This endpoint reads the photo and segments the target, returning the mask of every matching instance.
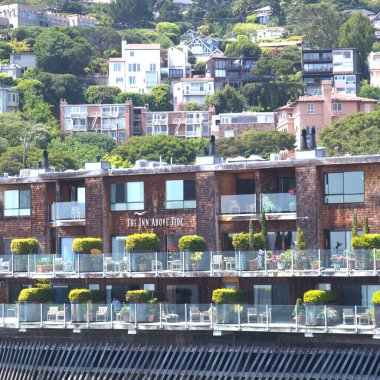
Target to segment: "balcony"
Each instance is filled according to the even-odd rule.
[[[359,305],[355,306],[321,305],[306,305],[300,310],[291,305],[250,304],[127,304],[115,309],[112,304],[33,304],[22,303],[18,304],[0,304],[0,327],[11,329],[39,329],[51,328],[72,330],[87,329],[123,329],[133,334],[138,330],[167,330],[186,331],[190,330],[205,331],[213,331],[215,336],[225,332],[242,331],[249,332],[273,332],[302,333],[311,337],[315,334],[370,334],[374,337],[378,336],[374,315],[373,308]]]
[[[261,209],[265,210],[266,213],[293,213],[297,211],[297,203],[296,194],[282,193],[272,193],[268,194],[261,194],[260,202],[261,204]]]
[[[380,262],[376,256],[376,250],[366,250],[360,249],[353,251],[336,252],[336,249],[298,251],[294,249],[278,251],[271,247],[271,251],[260,250],[256,251],[207,251],[194,253],[188,252],[159,252],[107,254],[74,254],[62,256],[50,254],[26,255],[3,255],[0,261],[0,274],[4,277],[49,278],[129,278],[176,277],[180,278],[195,277],[235,276],[242,277],[347,277],[358,276],[363,277],[378,276],[380,272]]]
[[[78,224],[78,222],[83,222],[85,219],[85,214],[86,212],[85,207],[85,203],[75,202],[56,202],[51,205],[51,222],[55,224],[63,225],[63,223],[67,222],[70,224]]]
[[[222,195],[220,198],[220,214],[251,214],[256,213],[256,194],[247,194],[245,195]]]

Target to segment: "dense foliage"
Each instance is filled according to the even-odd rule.
[[[249,298],[249,295],[248,291],[239,289],[234,289],[220,288],[222,289],[217,289],[213,290],[212,297],[212,301],[215,303],[219,304],[226,303],[243,302],[247,302]]]
[[[160,243],[159,239],[156,234],[152,233],[137,233],[128,236],[126,240],[126,251],[159,251],[160,247]]]
[[[365,234],[358,236],[354,236],[351,241],[351,244],[353,248],[369,248],[367,249],[376,248],[380,248],[380,234]]]
[[[15,254],[37,254],[38,250],[38,241],[37,239],[29,238],[25,238],[21,239],[12,239],[11,244],[11,252]]]
[[[30,288],[22,289],[20,292],[18,299],[19,302],[24,302],[45,303],[51,303],[54,298],[53,295],[53,289],[50,287],[33,287],[35,288]]]
[[[85,237],[87,238],[76,238],[74,239],[72,244],[72,248],[75,253],[87,254],[92,253],[101,253],[103,248],[103,243],[101,238]]]
[[[303,298],[303,302],[306,303],[311,303],[324,304],[337,301],[338,297],[337,293],[333,291],[329,290],[310,290],[306,292],[305,291]]]
[[[198,250],[202,251],[206,249],[206,241],[203,236],[191,235],[185,235],[180,238],[178,244],[179,249],[184,250],[196,251]]]

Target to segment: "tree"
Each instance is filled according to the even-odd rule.
[[[295,32],[300,35],[304,35],[304,42],[308,43],[322,49],[326,48],[330,49],[338,46],[339,32],[339,27],[343,20],[342,16],[330,5],[326,3],[321,3],[319,4],[307,4],[299,7],[295,16]]]
[[[360,88],[360,96],[363,97],[372,99],[376,99],[380,101],[380,88],[369,84],[368,81],[363,81]]]
[[[232,5],[231,11],[234,16],[238,16],[244,23],[246,20],[247,14],[253,9],[252,4],[250,0],[233,0]]]
[[[255,66],[253,69],[253,74],[263,77],[277,78],[281,75],[288,75],[294,73],[294,61],[279,58],[269,59],[262,57],[257,61]]]
[[[72,31],[68,34],[64,33],[61,28],[53,27],[45,30],[37,37],[34,47],[37,57],[38,67],[43,71],[54,73],[69,73],[77,75],[83,73],[85,68],[88,64],[93,53],[90,44],[76,32]]]
[[[147,27],[152,20],[153,22],[153,15],[151,7],[151,2],[148,0],[115,0],[110,3],[109,8],[110,14],[115,24],[120,27],[136,28]]]
[[[180,35],[180,29],[175,23],[167,22],[161,22],[156,24],[156,31],[159,33],[169,33],[174,34],[178,36]]]
[[[108,161],[110,164],[112,168],[129,168],[133,167],[132,163],[131,162],[127,160],[123,160],[122,156],[118,154],[107,154],[103,156],[102,160],[104,161]]]
[[[349,18],[339,29],[339,43],[340,47],[351,48],[358,48],[358,55],[362,70],[365,76],[368,76],[367,58],[372,48],[372,46],[375,40],[375,33],[369,18],[358,13],[356,13]]]
[[[149,95],[147,94],[141,94],[133,92],[121,92],[116,96],[115,101],[115,103],[125,103],[127,99],[131,99],[133,103],[134,106],[145,106],[145,105],[150,103],[151,99]]]
[[[307,244],[305,239],[303,230],[298,226],[297,228],[296,235],[296,246],[298,251],[302,251],[306,249],[306,244]]]
[[[370,232],[370,228],[368,222],[368,217],[365,217],[363,221],[363,234],[369,234]]]
[[[266,216],[264,208],[261,210],[260,219],[261,233],[265,241],[265,250],[268,246],[268,236],[267,223]]]
[[[160,84],[162,85],[157,85],[153,86],[150,95],[151,102],[149,106],[152,111],[166,111],[171,110],[173,109],[171,93],[170,92],[170,86],[165,84]]]
[[[121,90],[117,87],[105,86],[96,85],[92,86],[89,86],[85,92],[85,99],[88,104],[114,104],[116,101],[116,97],[120,94]]]
[[[380,149],[380,111],[376,111],[371,113],[354,113],[349,115],[343,119],[334,123],[330,126],[323,129],[319,137],[319,144],[326,147],[329,155],[334,156],[348,154],[356,155],[377,154]]]
[[[78,142],[82,144],[85,144],[97,147],[102,151],[109,153],[116,148],[116,141],[111,137],[105,134],[100,133],[88,132],[81,132],[83,133],[78,133],[71,136],[70,140]]]
[[[13,77],[9,75],[4,73],[0,73],[0,86],[3,87],[8,87],[13,86],[15,82],[14,81]]]
[[[248,37],[244,36],[238,36],[236,41],[230,42],[232,43],[227,44],[226,48],[224,52],[225,56],[236,56],[238,57],[242,55],[246,57],[260,57],[261,53],[261,50],[258,45],[254,44]]]
[[[209,106],[214,105],[216,109],[216,113],[242,112],[244,108],[245,103],[243,95],[238,92],[232,87],[228,85],[222,89],[215,91],[214,95],[206,96],[205,103]]]
[[[358,224],[357,213],[358,212],[354,211],[352,217],[352,237],[357,236],[358,236]]]
[[[157,21],[162,22],[166,21],[171,23],[173,22],[177,22],[182,20],[182,15],[178,10],[178,8],[174,5],[172,0],[164,0],[161,7],[159,11],[159,16],[157,17]]]

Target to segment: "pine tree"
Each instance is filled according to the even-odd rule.
[[[369,218],[365,217],[363,223],[363,234],[369,234],[370,232],[370,228],[368,223],[368,219]]]
[[[261,234],[262,234],[265,241],[265,249],[267,249],[268,245],[268,239],[267,222],[265,212],[265,211],[263,208],[261,212],[260,218]]]
[[[298,251],[301,251],[306,249],[306,241],[305,239],[303,230],[299,227],[297,227],[296,238],[296,244]]]
[[[358,212],[354,211],[352,217],[352,237],[354,237],[358,235],[358,226],[357,213]],[[364,227],[363,225],[363,229],[364,231]]]

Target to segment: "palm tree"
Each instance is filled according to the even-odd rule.
[[[231,9],[234,16],[239,16],[244,23],[246,20],[247,15],[252,9],[252,5],[251,0],[233,0],[232,7]]]

